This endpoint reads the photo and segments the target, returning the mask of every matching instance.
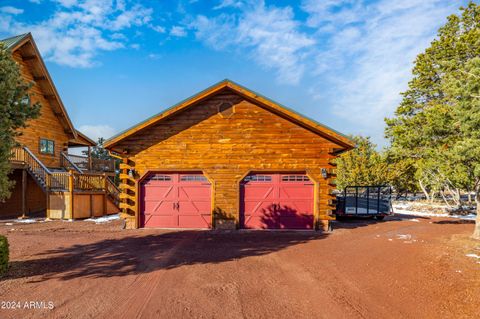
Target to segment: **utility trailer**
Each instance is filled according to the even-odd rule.
[[[393,211],[391,203],[392,195],[392,188],[389,186],[347,186],[343,192],[337,198],[336,214],[337,218],[358,216],[363,217],[373,217],[379,220],[383,220],[385,216],[392,215]]]

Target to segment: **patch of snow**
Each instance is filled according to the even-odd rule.
[[[403,218],[401,218],[402,221],[406,221],[417,222],[421,222],[417,219]]]
[[[470,254],[466,254],[467,257],[476,258],[476,259],[480,259],[480,256],[476,254],[472,254],[474,253]]]
[[[114,215],[103,216],[101,217],[95,218],[91,218],[85,219],[85,221],[89,221],[97,223],[97,224],[102,223],[106,223],[114,220],[118,220],[120,217],[119,213]]]
[[[397,215],[408,215],[424,217],[436,217],[451,218],[455,218],[465,220],[473,220],[477,219],[475,214],[461,215],[454,215],[456,214],[451,215],[446,213],[436,213],[424,212],[409,210],[402,209],[398,209],[399,205],[394,205],[396,206],[393,206],[394,213]]]
[[[396,239],[403,240],[409,240],[413,237],[409,234],[398,234],[397,236],[398,238]]]
[[[40,220],[32,219],[16,219],[15,222],[20,223],[35,223],[39,221]]]
[[[393,239],[389,238],[388,241],[393,241]]]
[[[6,226],[12,226],[14,224],[12,223],[5,223]]]

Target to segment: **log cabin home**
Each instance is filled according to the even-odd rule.
[[[41,216],[56,219],[67,219],[91,217],[118,212],[118,191],[111,178],[115,173],[114,161],[97,159],[90,156],[90,149],[97,144],[82,133],[75,129],[63,104],[31,34],[27,33],[0,41],[11,53],[13,58],[20,67],[21,74],[25,81],[32,84],[28,97],[31,103],[39,102],[41,106],[39,118],[27,121],[27,127],[20,130],[17,138],[18,146],[13,150],[11,158],[12,173],[10,177],[15,183],[10,198],[0,203],[0,218],[13,217]],[[79,147],[87,148],[88,156],[71,155],[70,150]]]
[[[173,228],[262,229],[314,229],[327,230],[335,208],[335,165],[333,161],[340,153],[354,148],[354,143],[345,136],[327,127],[242,86],[230,80],[224,80],[152,117],[106,141],[105,147],[123,158],[120,177],[121,201],[120,206],[128,228],[149,227]]]

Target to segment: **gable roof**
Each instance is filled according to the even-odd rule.
[[[81,132],[77,130],[76,129],[77,137],[78,138],[69,140],[68,145],[69,146],[95,146],[98,144]]]
[[[169,117],[217,93],[223,89],[228,88],[246,99],[254,101],[266,108],[285,117],[291,121],[307,128],[327,139],[330,140],[343,147],[342,151],[353,148],[356,145],[348,137],[336,131],[329,127],[298,113],[293,110],[242,86],[230,80],[226,79],[174,105],[158,114],[153,116],[130,128],[114,136],[105,142],[104,146],[110,150],[117,144],[123,140],[136,133],[158,123],[164,119]]]
[[[59,119],[65,130],[72,138],[77,139],[77,132],[74,127],[49,73],[33,38],[31,33],[24,34],[8,38],[0,41],[5,44],[6,48],[11,51],[12,55],[15,51],[19,51],[23,59],[28,63],[34,77],[38,79],[38,83],[42,89],[46,93],[45,97],[54,111],[55,114]]]

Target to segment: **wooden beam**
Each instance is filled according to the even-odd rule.
[[[45,99],[50,100],[55,99],[55,95],[51,94],[45,94],[43,95]]]
[[[28,61],[32,60],[37,59],[37,56],[35,55],[30,55],[28,56],[23,56],[22,59],[24,61]]]
[[[34,81],[38,82],[39,81],[43,81],[48,79],[44,76],[39,76],[37,77],[35,76],[33,77]]]

